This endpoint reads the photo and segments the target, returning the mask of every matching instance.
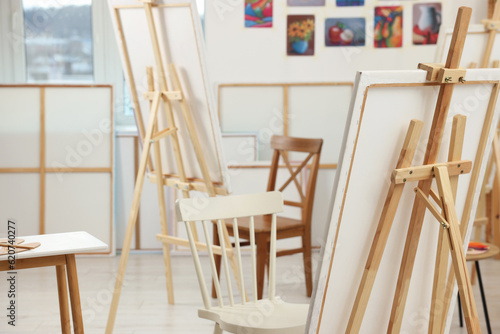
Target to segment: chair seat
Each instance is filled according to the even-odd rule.
[[[278,297],[273,301],[266,299],[257,301],[257,303],[250,302],[244,305],[240,304],[230,307],[221,308],[215,307],[208,309],[199,309],[198,313],[199,317],[217,322],[223,331],[234,333],[263,334],[304,334],[309,305],[307,304],[297,304],[285,303]]]
[[[277,216],[277,231],[292,230],[304,230],[304,223],[300,220],[295,219],[286,217]],[[271,215],[265,215],[263,216],[255,216],[254,221],[255,233],[261,233],[263,232],[270,233],[271,229]],[[244,231],[248,232],[250,227],[250,222],[248,218],[238,218],[238,227],[240,231]],[[232,221],[226,220],[226,224],[228,229],[232,229]]]

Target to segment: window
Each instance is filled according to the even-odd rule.
[[[114,90],[115,121],[117,125],[134,125],[135,123],[127,85],[124,81],[124,76],[107,1],[103,0],[0,0],[0,83],[77,83],[113,84]],[[203,23],[204,16],[205,0],[196,0],[201,18]]]
[[[37,0],[23,0],[24,18],[25,54],[26,68],[25,73],[27,82],[92,82],[94,78],[92,25],[92,0],[57,1]]]

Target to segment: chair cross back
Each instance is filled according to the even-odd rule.
[[[280,136],[273,136],[271,140],[271,146],[274,150],[269,178],[267,191],[274,191],[276,188],[276,184],[280,158],[282,159],[290,174],[288,178],[278,190],[282,193],[293,181],[300,197],[300,202],[291,201],[285,200],[283,204],[304,209],[308,208],[309,202],[314,200],[314,192],[319,164],[322,145],[322,139],[299,138]],[[300,164],[294,170],[289,157],[289,152],[300,152],[308,154]],[[312,160],[310,167],[311,171],[304,195],[304,184],[296,177],[309,165],[307,164]]]

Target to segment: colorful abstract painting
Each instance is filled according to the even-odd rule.
[[[268,28],[273,26],[273,0],[245,0],[245,27],[258,28]]]
[[[287,0],[288,7],[289,6],[325,6],[326,0]]]
[[[413,5],[413,44],[418,45],[429,45],[436,44],[442,20],[441,15],[441,3],[421,3]]]
[[[365,18],[328,18],[325,22],[325,46],[365,46],[366,26]]]
[[[384,6],[382,7],[375,7],[375,17],[374,40],[374,44],[375,48],[386,48],[401,47],[403,42],[403,6]]]
[[[315,20],[314,15],[288,15],[287,24],[287,54],[295,56],[309,56],[314,55]]]
[[[337,7],[338,6],[364,6],[364,0],[336,0]]]

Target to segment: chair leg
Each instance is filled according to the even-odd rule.
[[[313,284],[312,279],[312,267],[311,244],[311,238],[310,233],[306,233],[302,236],[302,240],[304,251],[303,256],[304,268],[306,284],[306,292],[308,297],[311,297],[312,293],[312,288]]]
[[[217,226],[213,223],[213,245],[218,246],[220,245],[220,242],[218,234]],[[218,277],[220,277],[221,267],[221,256],[216,254],[214,254],[214,258]],[[212,298],[217,298],[217,296],[214,283],[212,283]]]
[[[220,327],[218,323],[215,323],[214,329],[213,333],[216,334],[222,334],[223,332],[223,331]]]
[[[262,300],[263,294],[264,283],[265,277],[265,269],[268,255],[268,251],[267,238],[265,233],[256,234],[257,262],[257,298]]]

